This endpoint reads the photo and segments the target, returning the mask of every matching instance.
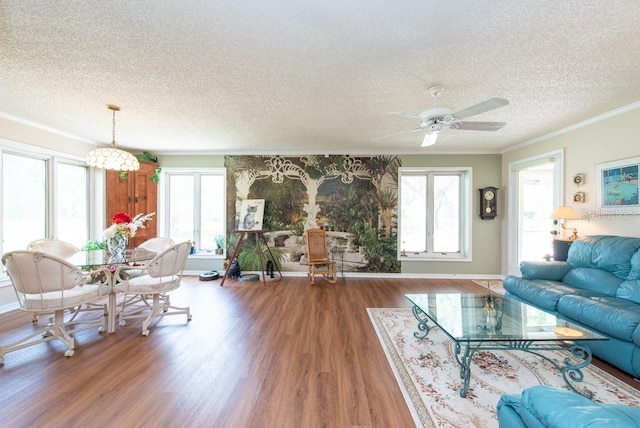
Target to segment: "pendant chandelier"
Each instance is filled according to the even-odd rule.
[[[101,168],[109,170],[124,171],[134,171],[140,168],[139,162],[135,156],[125,151],[118,149],[115,139],[115,115],[116,111],[120,111],[120,106],[109,104],[106,106],[113,112],[112,123],[112,140],[111,147],[107,148],[99,148],[92,151],[87,155],[87,164],[92,167]]]

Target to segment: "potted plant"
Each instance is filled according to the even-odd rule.
[[[220,234],[214,238],[214,239],[216,246],[215,254],[222,255],[224,252],[223,248],[225,239],[224,235]]]

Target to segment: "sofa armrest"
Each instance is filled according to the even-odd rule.
[[[571,270],[571,266],[566,262],[558,261],[522,261],[520,264],[520,268],[523,278],[528,279],[538,279],[553,280],[560,281],[568,271]]]
[[[503,395],[500,399],[497,405],[497,413],[499,425],[499,428],[528,428],[524,423],[520,416],[520,411],[521,395]]]
[[[601,428],[616,427],[640,427],[640,409],[621,405],[596,403],[579,394],[565,390],[547,386],[536,386],[523,390],[519,411],[522,419],[528,427],[566,428],[583,427]]]

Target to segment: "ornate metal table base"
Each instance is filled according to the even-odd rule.
[[[571,384],[582,382],[584,376],[581,370],[591,364],[592,354],[588,347],[569,341],[548,342],[544,341],[521,340],[499,341],[474,341],[454,340],[456,359],[460,366],[460,376],[463,381],[463,386],[460,392],[460,397],[466,397],[469,387],[471,368],[474,354],[480,350],[519,350],[536,355],[548,361],[560,372],[568,388],[591,399],[594,393],[586,388],[579,390]],[[418,331],[414,332],[414,337],[421,339],[426,337],[431,329],[427,322],[432,321],[424,311],[414,305],[412,309],[414,315],[418,322]],[[548,350],[552,350],[568,352],[570,355],[564,358],[561,364],[540,353]]]

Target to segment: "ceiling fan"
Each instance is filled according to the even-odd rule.
[[[462,121],[462,119],[476,115],[501,107],[508,105],[508,100],[501,98],[492,98],[454,113],[452,113],[452,109],[445,107],[437,107],[437,98],[443,91],[444,87],[440,85],[428,87],[427,92],[434,98],[434,107],[421,112],[418,116],[400,112],[393,112],[388,114],[403,119],[418,121],[419,123],[418,127],[410,130],[403,131],[374,139],[377,140],[401,134],[420,131],[424,130],[426,133],[422,143],[422,147],[426,147],[435,144],[439,133],[445,126],[451,129],[489,131],[497,131],[507,124],[504,122],[476,122]]]

